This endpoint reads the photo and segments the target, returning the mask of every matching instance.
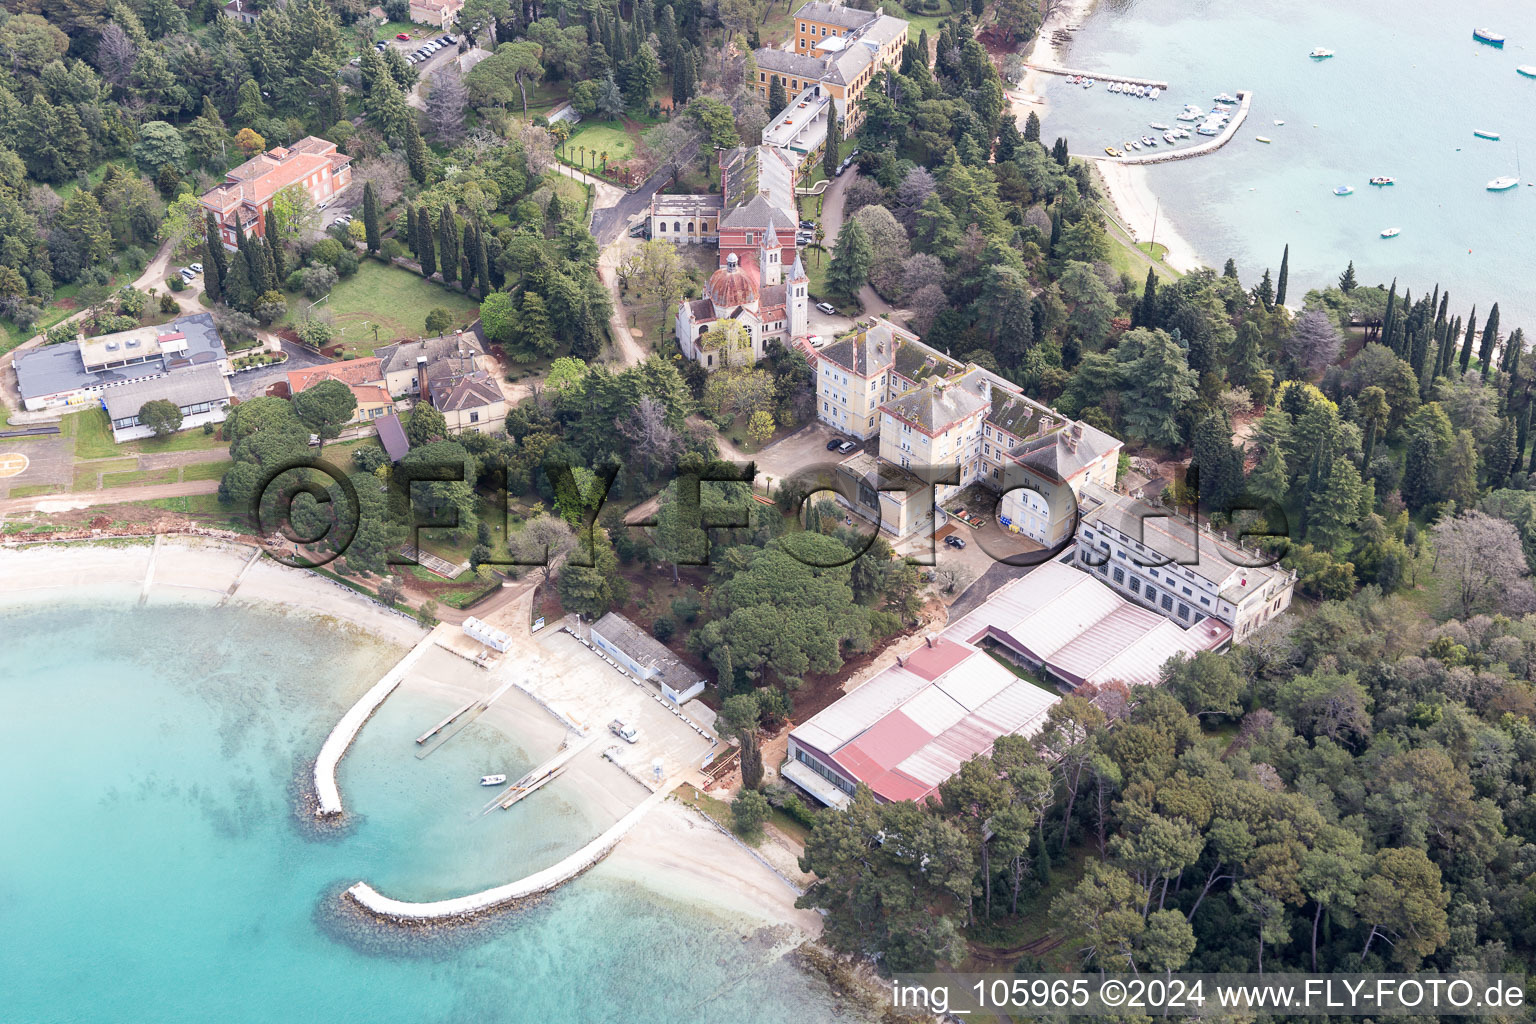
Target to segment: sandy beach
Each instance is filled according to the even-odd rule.
[[[1025,58],[1030,65],[1061,66],[1065,60],[1066,44],[1058,45],[1054,39],[1058,31],[1070,32],[1078,28],[1091,12],[1096,0],[1057,0],[1052,6]],[[1048,110],[1048,101],[1042,89],[1045,80],[1055,76],[1026,67],[1024,78],[1010,98],[1021,129],[1031,109],[1043,120]]]
[[[1105,159],[1095,162],[1111,202],[1121,223],[1138,243],[1153,241],[1168,248],[1163,262],[1176,270],[1186,273],[1204,264],[1188,241],[1181,236],[1165,212],[1161,211],[1147,180],[1148,168]]]

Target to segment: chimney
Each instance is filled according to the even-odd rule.
[[[929,648],[933,648],[935,645],[935,635],[931,632],[925,635],[925,640],[926,644]]]
[[[906,658],[903,654],[896,654],[896,662],[898,667],[904,667]]]
[[[1065,443],[1068,451],[1075,453],[1082,435],[1082,427],[1080,422],[1073,422],[1069,430],[1065,439]]]

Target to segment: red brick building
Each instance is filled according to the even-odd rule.
[[[311,135],[287,148],[277,147],[256,156],[228,172],[225,182],[201,196],[201,207],[213,214],[220,225],[222,238],[227,248],[234,248],[237,222],[248,235],[263,236],[265,229],[264,216],[276,194],[291,185],[302,185],[316,204],[324,203],[351,183],[350,157],[337,151],[336,144]]]

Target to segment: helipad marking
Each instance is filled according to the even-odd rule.
[[[26,455],[19,453],[0,453],[0,479],[20,475],[29,467],[29,460]]]

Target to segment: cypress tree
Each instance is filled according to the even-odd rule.
[[[407,118],[405,145],[407,161],[411,177],[419,184],[425,184],[427,175],[427,152],[414,117]]]
[[[1048,246],[1048,254],[1053,256],[1063,231],[1063,217],[1059,208],[1053,208],[1051,214],[1051,231]]]
[[[1477,319],[1476,306],[1474,305],[1469,316],[1465,336],[1460,355],[1459,365],[1461,374],[1465,374],[1469,368],[1476,331]]]
[[[449,203],[445,202],[439,216],[438,233],[438,252],[440,269],[445,283],[452,283],[457,279],[459,266],[458,240],[453,212]]]
[[[371,180],[366,183],[364,192],[363,211],[366,245],[368,250],[373,253],[377,253],[381,247],[380,214],[376,194]]]
[[[1514,424],[1505,418],[1500,430],[1495,435],[1483,455],[1487,467],[1488,485],[1494,489],[1504,486],[1511,468],[1516,460],[1516,434]]]
[[[823,172],[827,178],[835,178],[836,170],[840,162],[839,152],[842,136],[842,126],[841,119],[836,116],[835,112],[830,112],[828,122],[823,160]]]
[[[1461,318],[1457,317],[1446,326],[1445,335],[1445,341],[1438,371],[1440,376],[1448,376],[1454,363],[1456,354],[1457,340],[1460,336]]]
[[[1149,267],[1142,297],[1132,311],[1132,327],[1155,327],[1157,323],[1157,280],[1154,270]]]
[[[274,209],[270,208],[265,212],[264,219],[264,226],[265,236],[269,242],[276,243],[280,236]]]
[[[1260,284],[1255,288],[1255,296],[1267,310],[1272,310],[1274,306],[1274,298],[1272,280],[1270,270],[1266,268],[1262,276]]]
[[[1229,257],[1225,262],[1222,273],[1223,278],[1238,279],[1238,273],[1234,259]]]
[[[223,286],[228,264],[226,251],[224,247],[218,224],[211,212],[206,212],[204,229],[207,264],[205,268],[205,290],[211,300],[217,302],[222,298],[224,291]]]
[[[1494,303],[1486,320],[1478,353],[1478,358],[1481,365],[1481,376],[1485,381],[1491,372],[1491,364],[1493,349],[1497,339],[1499,323],[1499,308],[1498,303]]]
[[[267,273],[267,280],[270,285],[270,290],[280,289],[285,279],[283,254],[280,246],[270,238],[265,239],[262,247],[262,254]]]
[[[1004,163],[1014,159],[1018,152],[1018,148],[1024,141],[1018,130],[1011,119],[1005,118],[999,129],[995,157],[997,163]]]
[[[236,229],[237,253],[231,261],[224,280],[224,293],[226,301],[230,306],[244,312],[249,312],[254,305],[256,294],[250,276],[248,260],[245,255],[246,248],[244,232],[237,220]]]
[[[1392,337],[1395,319],[1396,298],[1396,279],[1394,278],[1390,288],[1383,317],[1380,343],[1390,348],[1392,347]]]
[[[473,264],[467,254],[461,257],[459,276],[461,286],[467,294],[474,281],[474,269]]]
[[[1409,362],[1421,384],[1421,393],[1427,390],[1428,382],[1425,375],[1425,371],[1430,341],[1430,330],[1427,325],[1420,328],[1412,342],[1410,352]]]
[[[406,210],[405,243],[409,250],[413,255],[417,252],[418,244],[415,208],[413,204],[407,203]]]
[[[1508,354],[1506,371],[1509,381],[1506,397],[1506,410],[1512,410],[1516,405],[1520,383],[1519,368],[1523,346],[1523,330],[1518,328],[1509,337],[1507,345]]]
[[[1517,427],[1516,444],[1512,467],[1512,471],[1518,472],[1524,464],[1524,455],[1528,440],[1531,415],[1531,406],[1527,403],[1517,418]]]
[[[1281,264],[1276,283],[1275,305],[1284,305],[1286,297],[1288,281],[1288,256],[1289,248],[1287,243],[1284,248]]]
[[[768,94],[768,108],[770,116],[775,116],[787,106],[789,100],[783,79],[778,74],[772,74]]]
[[[430,278],[436,273],[436,260],[434,244],[434,239],[427,212],[424,210],[419,212],[417,219],[419,242],[418,256],[423,276]]]
[[[1040,139],[1041,122],[1037,114],[1032,109],[1027,117],[1025,126],[1023,130],[1023,139],[1028,142],[1034,142],[1038,143]]]
[[[490,281],[489,260],[485,237],[477,227],[476,234],[476,252],[475,263],[476,279],[478,295],[482,300],[490,294]]]

